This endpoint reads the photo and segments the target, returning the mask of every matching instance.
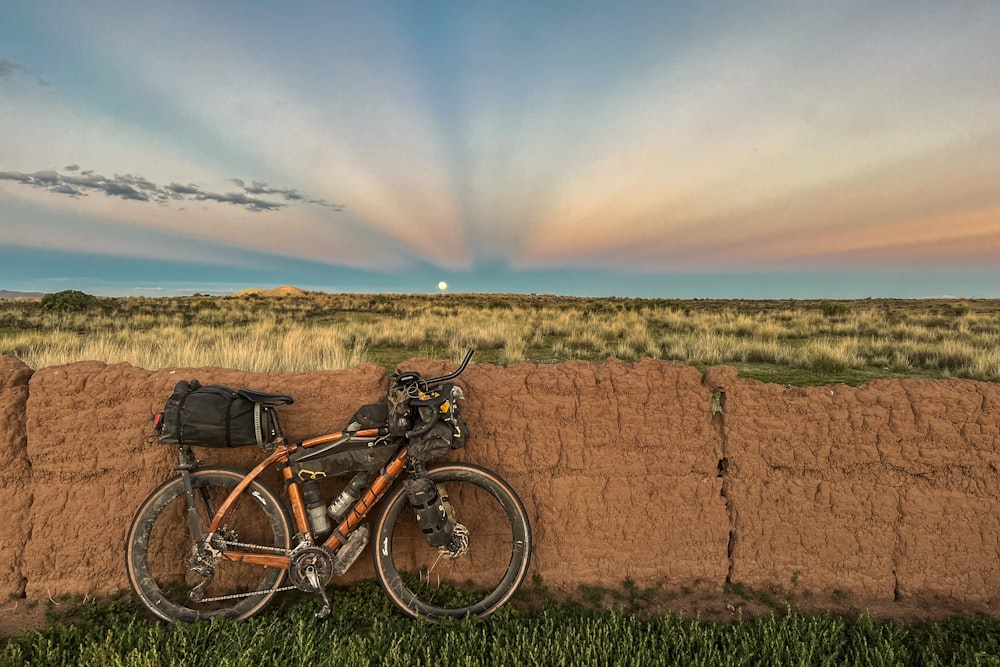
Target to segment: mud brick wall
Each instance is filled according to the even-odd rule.
[[[470,366],[457,382],[467,393],[463,408],[472,436],[467,447],[451,456],[494,469],[511,483],[525,502],[536,538],[531,571],[553,586],[574,589],[581,583],[617,587],[628,577],[640,585],[740,582],[752,588],[824,593],[840,590],[860,600],[918,599],[925,595],[988,606],[1000,598],[1000,483],[1000,385],[967,381],[878,381],[855,387],[788,388],[739,378],[734,367],[712,367],[703,374],[691,367],[647,359],[629,365],[613,359],[599,365],[572,361],[558,365]],[[133,512],[147,494],[173,472],[175,450],[150,442],[151,420],[179,379],[192,379],[294,395],[296,404],[279,408],[286,435],[292,440],[341,429],[359,405],[384,399],[387,379],[382,368],[369,365],[336,372],[255,374],[213,368],[150,370],[88,362],[32,371],[10,357],[0,359],[0,443],[6,464],[0,473],[0,499],[10,519],[0,526],[0,553],[11,567],[0,573],[0,593],[42,599],[67,593],[103,594],[126,588],[122,543]],[[263,456],[256,447],[231,450],[198,449],[205,462],[249,468]],[[412,359],[401,366],[435,376],[454,369],[454,364]],[[361,557],[348,580],[371,577],[370,557]],[[265,481],[280,490],[278,476],[270,472]]]
[[[23,570],[24,549],[31,534],[31,519],[30,514],[32,502],[31,467],[26,449],[25,408],[28,395],[28,385],[31,369],[15,357],[0,357],[0,463],[0,504],[5,518],[0,523],[0,564],[6,566],[0,568],[0,593],[23,596],[26,582]]]
[[[733,524],[730,579],[755,586],[828,592],[838,590],[864,597],[890,600],[915,595],[939,596],[971,602],[990,603],[1000,595],[1000,486],[997,473],[1000,460],[1000,385],[958,380],[937,381],[883,380],[856,387],[837,386],[788,388],[742,379],[726,386],[724,411],[725,491]]]
[[[472,435],[462,458],[499,471],[518,491],[530,514],[534,536],[533,569],[550,585],[574,589],[581,583],[617,587],[628,577],[637,582],[677,584],[699,580],[722,581],[726,576],[728,521],[718,473],[719,438],[707,415],[711,396],[695,368],[646,359],[630,365],[613,359],[599,365],[576,361],[555,365],[517,365],[506,368],[484,365],[470,367],[457,382],[465,388],[464,414]],[[431,375],[444,373],[443,365],[424,364],[418,368]]]

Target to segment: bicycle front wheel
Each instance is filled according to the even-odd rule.
[[[383,511],[376,521],[374,559],[376,575],[392,601],[411,617],[433,619],[445,617],[487,616],[509,600],[527,575],[531,549],[530,525],[523,504],[508,484],[495,473],[471,464],[455,463],[428,468],[428,476],[438,487],[440,495],[448,497],[461,531],[469,540],[457,557],[447,549],[429,546],[401,484],[386,499]]]
[[[127,536],[126,567],[130,584],[144,606],[160,619],[190,622],[200,619],[218,617],[244,619],[260,611],[275,595],[285,573],[283,569],[220,560],[212,565],[212,577],[206,577],[205,563],[195,558],[195,546],[189,527],[183,480],[177,476],[164,483],[149,496],[135,515]],[[287,513],[275,495],[267,487],[255,480],[241,493],[228,511],[218,535],[225,543],[240,543],[240,550],[264,553],[287,553],[292,533]],[[239,471],[211,467],[193,472],[191,478],[200,529],[206,531],[219,507],[244,477]]]

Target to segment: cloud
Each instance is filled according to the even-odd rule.
[[[8,79],[12,79],[19,74],[28,76],[34,78],[39,85],[44,86],[50,85],[40,77],[32,76],[27,69],[20,65],[0,57],[0,80]]]
[[[10,78],[17,72],[21,71],[23,68],[5,59],[0,59],[0,78]]]
[[[300,202],[319,205],[336,210],[343,210],[343,205],[332,203],[323,199],[307,197],[296,189],[286,188],[272,188],[268,184],[253,180],[249,186],[241,179],[231,179],[232,182],[244,190],[245,193],[257,195],[279,195],[286,201]]]
[[[94,192],[131,201],[165,204],[171,201],[185,200],[194,201],[210,201],[241,207],[252,212],[263,212],[279,210],[293,203],[315,204],[337,211],[345,210],[342,205],[305,195],[296,189],[272,187],[262,182],[254,181],[248,186],[242,179],[231,179],[243,192],[222,193],[207,191],[194,184],[171,183],[165,186],[159,185],[143,177],[129,174],[116,174],[112,177],[105,177],[90,170],[80,171],[79,165],[73,164],[64,168],[65,174],[50,170],[32,172],[0,171],[0,181],[5,180],[72,197],[82,197]]]

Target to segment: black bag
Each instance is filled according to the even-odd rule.
[[[461,417],[457,403],[452,393],[453,385],[445,384],[438,390],[433,391],[422,400],[431,403],[417,408],[416,429],[421,423],[426,423],[432,419],[435,412],[439,413],[438,420],[426,433],[410,438],[408,452],[415,459],[426,463],[447,455],[450,451],[463,447],[468,439],[467,425]]]
[[[196,380],[178,382],[164,408],[158,441],[162,444],[211,447],[219,448],[252,445],[264,445],[270,443],[277,435],[271,407],[248,399],[239,392],[222,385],[203,386]]]
[[[387,429],[391,437],[398,438],[405,434],[412,426],[411,411],[404,398],[400,398],[390,393],[389,399],[385,403],[368,404],[359,408],[349,421],[345,431],[352,432],[374,428]]]
[[[367,472],[371,474],[378,473],[392,458],[402,443],[398,440],[381,439],[373,442],[357,441],[348,441],[335,445],[315,458],[307,458],[316,454],[309,450],[301,450],[290,458],[293,474],[301,481],[334,477],[352,472]]]
[[[349,432],[378,428],[386,428],[388,423],[389,415],[389,406],[385,403],[377,403],[365,405],[358,409],[349,422],[345,430]]]

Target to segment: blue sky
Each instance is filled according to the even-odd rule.
[[[782,298],[892,296],[1000,296],[1000,2],[774,2],[262,2],[78,3],[8,0],[0,11],[0,289],[47,291],[73,288],[100,294],[220,293],[285,284],[328,291],[431,292],[444,279],[450,291],[682,297]]]

